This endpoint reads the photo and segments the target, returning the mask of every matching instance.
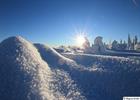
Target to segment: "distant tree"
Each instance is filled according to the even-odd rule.
[[[133,42],[131,44],[131,50],[134,50],[135,43],[135,39],[133,39]]]
[[[87,37],[85,37],[85,41],[83,45],[84,48],[89,48],[90,47],[90,43]]]
[[[127,44],[125,43],[119,43],[121,44],[117,44],[119,45],[118,50],[126,50],[127,46]]]
[[[92,44],[92,47],[94,47],[94,44]]]
[[[134,44],[136,45],[138,42],[138,37],[136,35],[134,39]]]
[[[117,41],[115,39],[112,43],[112,49],[114,50],[118,50],[118,48],[119,46]]]
[[[106,45],[106,48],[111,49],[112,47],[112,42],[113,41],[109,40],[109,44]]]
[[[127,44],[125,40],[124,40],[123,44]]]
[[[130,34],[128,34],[128,43],[127,47],[129,51],[131,49],[131,45],[132,41],[131,42]]]
[[[120,44],[123,44],[122,39],[120,40]]]
[[[123,44],[124,46],[124,50],[128,49],[127,48],[127,44],[125,40],[124,40]]]

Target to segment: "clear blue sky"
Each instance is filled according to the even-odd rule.
[[[37,42],[46,43],[52,45],[69,44],[73,44],[73,39],[72,39],[76,33],[76,31],[85,31],[88,35],[91,38],[93,38],[99,35],[103,37],[104,37],[104,41],[125,39],[126,39],[129,32],[131,36],[136,35],[138,35],[140,39],[140,0],[0,0],[0,41],[4,39],[9,36],[18,35],[20,35],[24,37],[33,42]],[[92,43],[94,41],[91,39],[90,39]]]

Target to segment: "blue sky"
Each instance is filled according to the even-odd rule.
[[[116,39],[117,40],[123,39],[127,39],[127,36],[129,32],[131,36],[138,35],[139,39],[140,37],[140,0],[0,0],[0,41],[4,39],[9,36],[18,35],[20,35],[24,37],[33,42],[38,42],[47,44],[52,45],[62,45],[60,44],[66,45],[64,44],[69,45],[74,44],[74,36],[80,32],[85,32],[90,39],[91,42],[93,42],[96,36],[100,36],[104,37],[104,41],[108,42],[108,41]]]

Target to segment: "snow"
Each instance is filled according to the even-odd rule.
[[[105,50],[106,54],[114,55],[123,56],[140,56],[140,53],[136,53],[132,52],[133,53],[129,52],[125,52],[117,51],[109,50]]]
[[[74,82],[74,80],[72,80],[68,72],[67,72],[63,70],[57,69],[55,69],[51,70],[55,73],[53,77],[54,78],[53,80],[55,81],[52,81],[52,85],[53,89],[52,90],[57,92],[54,93],[57,93],[56,96],[58,98],[60,97],[59,95],[61,94],[61,99],[63,96],[63,99],[61,100],[86,100],[84,96],[81,95],[80,90]]]
[[[8,99],[15,100],[31,100],[35,98],[39,100],[43,100],[43,98],[53,98],[53,97],[49,91],[48,83],[49,79],[51,76],[51,72],[46,62],[44,62],[37,51],[37,49],[29,42],[20,37],[12,37],[7,39],[0,44],[0,65],[1,63],[0,72],[0,76],[4,76],[2,77],[0,77],[1,82],[0,85],[0,98],[2,98],[4,100],[10,98]],[[43,79],[45,78],[48,78],[48,80]]]
[[[42,44],[34,44],[40,53],[41,56],[43,60],[47,62],[49,64],[50,68],[56,68],[68,70],[71,70],[76,68],[77,69],[81,68],[81,66],[78,66],[76,62],[71,59],[68,58],[63,56],[57,52],[57,51],[52,48]]]
[[[57,52],[52,48],[47,46],[48,45],[38,44],[34,44],[40,53],[41,57],[47,62],[51,64],[52,64],[53,67],[54,63],[56,65],[62,64],[60,65],[67,63],[74,63],[74,61],[63,56]]]
[[[3,100],[62,100],[104,100],[102,99],[109,100],[121,100],[123,96],[140,96],[140,78],[139,80],[140,74],[140,58],[131,58],[112,56],[101,55],[81,54],[64,53],[60,54],[52,48],[46,45],[40,44],[33,44],[30,42],[19,36],[15,37],[11,37],[7,39],[0,43],[0,98]]]
[[[140,81],[139,79],[140,75],[140,63],[137,62],[133,59],[123,57],[99,55],[83,54],[75,54],[65,53],[64,56],[74,60],[75,61],[79,64],[85,67],[83,71],[77,71],[78,75],[76,80],[78,85],[82,86],[81,90],[84,91],[84,96],[89,100],[102,100],[103,98],[109,100],[121,100],[123,96],[127,96],[125,95],[132,96],[139,96],[140,94],[140,90],[139,92],[140,86],[139,87]],[[76,75],[74,76],[74,73],[71,74],[73,74],[72,76],[75,77]]]
[[[60,84],[59,81],[56,80],[54,76],[57,76],[57,78],[61,78],[66,77],[64,80],[61,80],[61,83],[63,83],[67,84],[65,79],[67,79],[67,82],[72,83],[68,85],[74,88],[73,89],[76,91],[74,93],[70,93],[72,92],[72,89],[67,89],[67,94],[72,95],[76,94],[77,98],[83,98],[78,91],[77,89],[77,92],[72,82],[72,80],[67,77],[67,74],[61,75],[57,72],[51,70],[46,62],[43,60],[42,59],[38,51],[34,46],[34,45],[27,41],[21,37],[17,36],[19,37],[11,37],[3,41],[0,45],[0,93],[0,98],[4,100],[52,100],[60,99],[61,100],[70,100],[71,98],[75,98],[75,97],[76,96],[67,97],[59,92],[60,88],[61,90],[63,87],[58,86],[59,89],[57,92],[53,90],[56,88],[54,84]],[[55,75],[56,74],[60,75],[59,76]],[[60,91],[63,92],[64,90]]]

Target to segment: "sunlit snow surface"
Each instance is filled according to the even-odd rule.
[[[122,100],[122,96],[140,96],[140,60],[133,58],[117,57],[99,55],[81,54],[70,54],[66,53],[64,54],[60,54],[53,49],[48,46],[41,44],[33,44],[26,40],[21,37],[11,37],[0,43],[0,99],[3,100],[104,100]]]

